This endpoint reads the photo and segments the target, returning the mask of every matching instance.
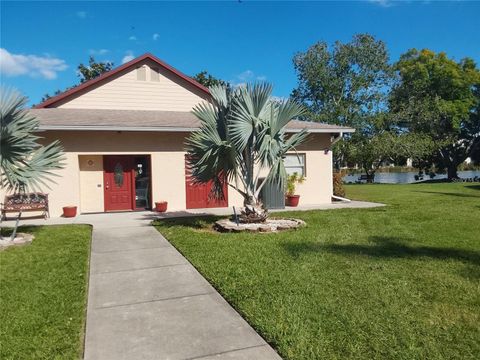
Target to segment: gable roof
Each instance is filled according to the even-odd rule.
[[[146,53],[122,65],[95,78],[80,84],[60,94],[50,98],[34,107],[34,109],[48,108],[51,107],[62,100],[68,97],[90,88],[96,84],[110,78],[119,73],[127,69],[134,67],[145,60],[150,60],[154,62],[159,66],[194,86],[206,94],[210,94],[208,88],[161,60],[152,54]]]
[[[125,110],[48,108],[46,109],[32,109],[28,112],[37,118],[40,123],[39,130],[105,131],[157,131],[180,132],[188,132],[197,130],[200,126],[200,122],[196,116],[191,112],[169,111]],[[345,133],[354,132],[354,129],[336,125],[308,121],[292,120],[286,125],[286,131],[291,133],[300,131],[305,128],[308,132],[317,133]]]

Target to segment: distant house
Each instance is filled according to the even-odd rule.
[[[189,77],[150,54],[145,54],[111,71],[45,101],[29,111],[40,120],[40,130],[47,143],[59,138],[64,147],[67,159],[66,168],[58,172],[59,176],[49,191],[50,211],[52,216],[60,216],[63,206],[77,205],[81,213],[137,210],[151,207],[155,201],[168,201],[168,209],[174,211],[196,208],[242,206],[242,198],[233,190],[229,188],[226,200],[219,201],[209,198],[209,185],[192,185],[185,164],[184,142],[189,133],[197,129],[200,123],[191,112],[192,107],[200,102],[210,100],[209,90]],[[288,126],[288,132],[296,132],[306,127],[311,134],[306,144],[298,149],[300,155],[290,154],[285,160],[288,171],[303,173],[307,180],[297,188],[303,205],[329,203],[332,195],[332,153],[329,149],[333,141],[344,133],[354,131],[348,128],[311,122],[292,121]],[[267,194],[266,205],[281,207],[283,203],[283,194]]]

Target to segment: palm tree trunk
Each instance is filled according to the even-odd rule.
[[[258,199],[251,195],[244,197],[244,207],[241,212],[240,217],[240,222],[247,223],[259,223],[264,222],[268,217],[268,210],[264,209],[262,205]]]

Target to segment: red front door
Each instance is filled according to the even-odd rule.
[[[223,190],[226,198],[222,200],[218,200],[210,197],[210,194],[212,186],[212,182],[204,184],[193,184],[190,173],[186,162],[185,166],[186,172],[185,171],[186,183],[186,208],[189,209],[207,208],[224,207],[228,207],[228,193],[227,184],[225,180]]]
[[[134,177],[134,162],[132,156],[104,156],[104,193],[105,211],[112,211],[131,210],[135,209],[134,198],[134,185],[132,180]]]

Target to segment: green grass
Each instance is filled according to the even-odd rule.
[[[157,229],[168,238],[279,353],[287,359],[476,359],[480,351],[480,186],[472,184],[419,184],[415,185],[347,185],[347,195],[352,198],[387,203],[387,207],[371,209],[353,209],[283,213],[305,220],[309,226],[303,229],[275,234],[221,234],[210,231],[214,218],[173,220],[158,223]]]
[[[23,227],[18,230],[34,234],[35,238],[30,246],[13,247],[0,252],[0,359],[79,359],[82,355],[86,304],[89,254],[91,234],[91,227],[82,225]]]

